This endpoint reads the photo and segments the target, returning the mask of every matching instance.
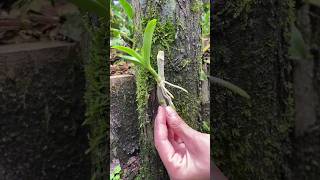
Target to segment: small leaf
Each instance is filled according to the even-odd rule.
[[[210,133],[210,125],[209,127],[208,122],[204,121],[203,120],[202,128],[205,132]]]
[[[143,52],[143,57],[148,67],[149,65],[150,67],[150,58],[152,42],[152,38],[157,21],[158,20],[154,19],[150,21],[149,21],[146,28],[144,33],[143,44],[142,50]]]
[[[124,59],[129,61],[130,62],[134,63],[135,64],[142,65],[140,61],[136,58],[131,56],[120,55],[118,56]]]
[[[299,31],[295,25],[292,25],[292,30],[290,44],[289,53],[291,58],[294,59],[306,59],[308,55],[307,51],[308,51],[302,35],[300,31]]]
[[[206,74],[202,68],[201,67],[200,74],[200,80],[203,81],[207,81],[207,79],[208,79]]]
[[[229,82],[222,79],[217,78],[212,76],[209,76],[209,80],[214,83],[218,84],[229,89],[233,92],[239,94],[239,95],[248,99],[250,99],[250,97],[244,90],[237,86]]]
[[[125,0],[119,0],[120,3],[125,11],[125,12],[130,19],[133,19],[134,15],[134,11],[131,5]]]
[[[116,180],[120,180],[120,175],[118,174],[113,178]]]
[[[137,59],[143,64],[144,60],[143,62],[143,59],[140,54],[139,54],[134,50],[130,48],[122,46],[115,46],[111,47],[113,48],[126,53],[136,58]]]
[[[120,173],[121,169],[120,165],[117,165],[114,170],[115,175],[116,174]]]

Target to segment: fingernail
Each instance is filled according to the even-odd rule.
[[[173,117],[177,115],[176,112],[172,107],[168,106],[167,105],[166,109],[168,116]]]

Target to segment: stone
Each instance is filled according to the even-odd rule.
[[[123,166],[130,158],[132,156],[136,154],[138,149],[138,131],[139,125],[137,114],[137,108],[135,98],[136,87],[134,75],[118,75],[116,76],[111,76],[110,83],[110,88],[111,98],[110,103],[111,107],[110,116],[110,130],[111,152],[111,159],[115,158],[120,160],[120,162]]]
[[[78,45],[74,43],[54,42],[38,42],[36,43],[15,44],[0,46],[0,152],[0,179],[8,179],[12,180],[25,179],[81,179],[85,180],[90,179],[91,166],[90,157],[84,153],[88,148],[87,128],[81,125],[84,121],[85,106],[83,98],[85,89],[85,85],[84,72],[82,62],[78,55],[79,51]]]

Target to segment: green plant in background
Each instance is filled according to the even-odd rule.
[[[292,24],[291,29],[291,36],[290,43],[289,54],[291,59],[295,60],[312,59],[309,57],[313,55],[310,54],[310,50],[308,46],[305,42],[303,38],[303,36],[300,31],[295,24]],[[305,0],[304,2],[314,6],[320,7],[320,0]]]
[[[291,31],[291,36],[289,52],[290,56],[291,59],[296,60],[307,59],[310,55],[309,51],[301,33],[297,27],[293,24],[291,28],[292,32]]]
[[[144,32],[143,45],[141,49],[141,54],[138,52],[128,47],[120,46],[113,46],[112,48],[116,49],[130,55],[130,56],[123,55],[119,55],[120,57],[146,69],[147,71],[151,73],[161,91],[163,98],[159,98],[160,104],[168,104],[172,107],[174,108],[174,103],[173,105],[172,100],[174,97],[165,86],[165,84],[166,84],[175,88],[177,88],[183,91],[188,92],[188,91],[183,88],[165,81],[152,67],[150,63],[151,50],[152,42],[152,38],[156,25],[156,19],[152,19],[154,20],[149,21]],[[164,56],[162,51],[159,51],[158,57],[159,56]]]
[[[109,116],[108,112],[109,104],[109,72],[109,68],[107,59],[109,56],[109,51],[105,50],[109,42],[109,25],[108,21],[109,5],[109,1],[103,0],[70,0],[84,12],[85,16],[84,22],[86,23],[87,30],[90,35],[88,53],[84,53],[84,57],[89,56],[85,65],[86,91],[84,99],[86,104],[86,120],[82,123],[88,126],[90,130],[88,137],[89,141],[89,148],[87,153],[90,153],[91,161],[92,173],[91,180],[103,180],[107,177],[109,170],[106,165],[107,160],[107,147],[109,146],[106,134],[108,134],[108,125],[107,120]],[[87,12],[91,12],[89,16]]]
[[[113,2],[114,1],[110,1],[110,7],[111,23],[110,21],[111,38],[110,45],[113,46],[118,45],[129,44],[130,45],[134,43],[132,39],[134,30],[133,22],[133,18],[135,13],[134,10],[130,4],[125,0],[120,0],[118,5]]]
[[[110,180],[120,180],[121,178],[121,166],[119,165],[117,165],[114,169],[110,176]]]
[[[85,11],[94,13],[100,16],[100,17],[104,17],[108,15],[109,10],[108,9],[108,1],[106,0],[71,0],[69,1],[73,3],[77,6],[82,10]]]
[[[209,37],[210,35],[210,3],[205,3],[203,6],[204,13],[202,14],[201,19],[202,36],[205,37]]]
[[[211,134],[210,133],[210,122],[204,121],[203,120],[201,128],[202,132],[207,133]]]

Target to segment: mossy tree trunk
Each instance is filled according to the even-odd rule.
[[[141,44],[142,36],[145,27],[148,21],[154,18],[158,20],[154,36],[154,41],[151,60],[155,68],[156,66],[156,55],[159,50],[165,51],[165,75],[167,80],[182,87],[186,88],[190,92],[187,94],[183,92],[171,89],[175,97],[174,103],[178,112],[190,126],[197,128],[198,124],[200,103],[199,94],[199,87],[200,83],[199,76],[199,69],[201,65],[201,29],[200,25],[201,5],[201,1],[195,0],[184,0],[155,1],[149,0],[145,1],[139,0],[133,0],[132,2],[136,12],[135,22],[136,28],[135,40],[137,41],[138,48]],[[140,177],[143,179],[167,179],[166,172],[157,154],[153,140],[153,121],[156,114],[158,105],[155,94],[156,86],[155,82],[145,70],[141,69],[137,69],[137,100],[139,116],[140,130],[140,154],[142,161],[142,166],[140,170]]]
[[[89,151],[92,163],[92,180],[106,180],[109,174],[109,163],[107,161],[109,154],[109,134],[108,130],[109,109],[109,66],[108,62],[109,54],[109,17],[100,18],[94,15],[88,15],[85,20],[87,24],[88,35],[85,39],[83,45],[83,55],[86,60],[85,68],[86,82],[86,91],[85,95],[86,109],[86,119],[84,124],[89,126],[90,130],[89,136]]]
[[[213,58],[211,71],[214,76],[230,81],[246,90],[252,99],[247,100],[234,94],[222,87],[211,86],[212,102],[211,112],[213,129],[214,144],[212,144],[213,158],[225,174],[231,179],[281,179],[290,177],[287,158],[291,149],[289,135],[290,130],[293,126],[293,113],[291,62],[287,57],[290,26],[293,15],[293,2],[289,0],[216,0],[214,4],[213,25]]]

